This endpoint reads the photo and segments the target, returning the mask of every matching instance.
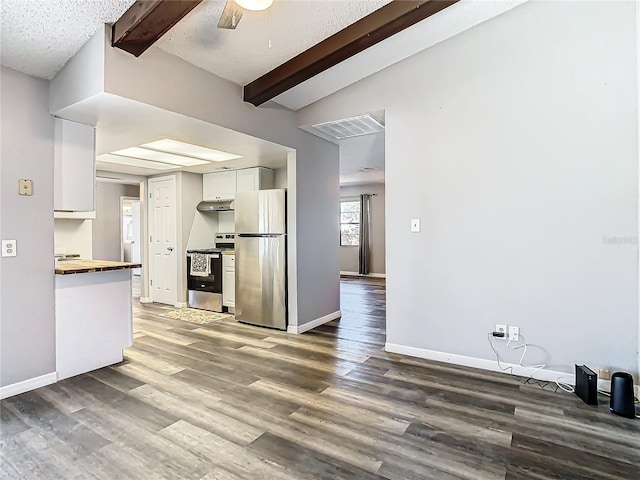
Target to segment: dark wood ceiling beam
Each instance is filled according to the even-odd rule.
[[[297,85],[405,29],[460,1],[458,0],[395,0],[307,50],[245,86],[243,90],[243,100],[258,106]]]
[[[159,39],[179,21],[204,0],[137,0],[117,21],[112,27],[112,46],[126,51],[138,57]]]

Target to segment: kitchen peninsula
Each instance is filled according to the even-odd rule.
[[[132,284],[131,269],[142,267],[138,264],[120,262],[93,260],[68,260],[58,262],[55,268],[56,363],[57,378],[60,380],[122,361],[122,349],[133,345],[132,318]]]

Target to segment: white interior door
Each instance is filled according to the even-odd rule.
[[[175,177],[155,179],[149,179],[150,200],[149,205],[149,228],[150,240],[149,256],[150,262],[149,266],[151,301],[160,303],[174,305],[177,301],[177,259],[176,242],[177,238],[176,225],[176,188]]]
[[[131,262],[141,264],[141,230],[140,201],[134,201],[132,203],[132,214],[133,238],[131,248]],[[134,275],[140,275],[140,268],[132,270]]]

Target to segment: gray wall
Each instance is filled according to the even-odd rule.
[[[181,226],[177,233],[181,243],[178,250],[182,258],[181,269],[178,269],[179,278],[178,287],[178,302],[187,302],[186,261],[186,251],[196,212],[197,204],[202,201],[202,193],[203,183],[201,174],[186,172],[178,172],[177,179],[178,192],[180,199],[178,204],[181,208],[179,223]],[[213,243],[213,237],[210,242]]]
[[[570,370],[574,363],[633,372],[638,371],[638,249],[636,241],[638,229],[638,137],[636,15],[634,2],[529,2],[361,81],[299,112],[302,125],[386,108],[387,279],[387,341],[416,353],[443,352],[492,361],[495,357],[487,345],[487,333],[498,323],[520,326],[525,341],[540,346],[528,356],[530,362],[543,361],[554,370]],[[422,232],[410,233],[410,218],[422,219]],[[506,360],[517,363],[519,351]]]
[[[340,188],[340,198],[357,197],[361,194],[366,193],[373,193],[377,195],[372,197],[370,203],[370,274],[385,274],[385,188],[383,184],[367,184],[365,185],[349,186]],[[341,272],[358,272],[359,268],[359,247],[340,246],[340,268]]]
[[[93,222],[93,241],[93,259],[121,261],[121,227],[120,196],[139,197],[140,191],[139,186],[97,181],[96,200],[96,218]]]
[[[53,120],[48,111],[48,83],[2,67],[0,83],[1,149],[0,181],[1,185],[0,226],[2,239],[17,239],[17,256],[0,258],[0,387],[55,372],[54,274],[53,263],[54,230],[53,209]],[[33,196],[18,196],[17,187],[19,178],[32,178],[34,186]]]

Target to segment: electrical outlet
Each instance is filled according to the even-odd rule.
[[[507,326],[502,324],[497,324],[496,323],[494,332],[499,332],[504,333],[504,337],[495,337],[498,338],[507,339],[508,332],[507,330]]]
[[[519,341],[519,327],[514,326],[510,326],[508,329],[508,336],[510,340],[515,341]]]
[[[17,255],[16,240],[2,240],[2,257],[14,257]]]

